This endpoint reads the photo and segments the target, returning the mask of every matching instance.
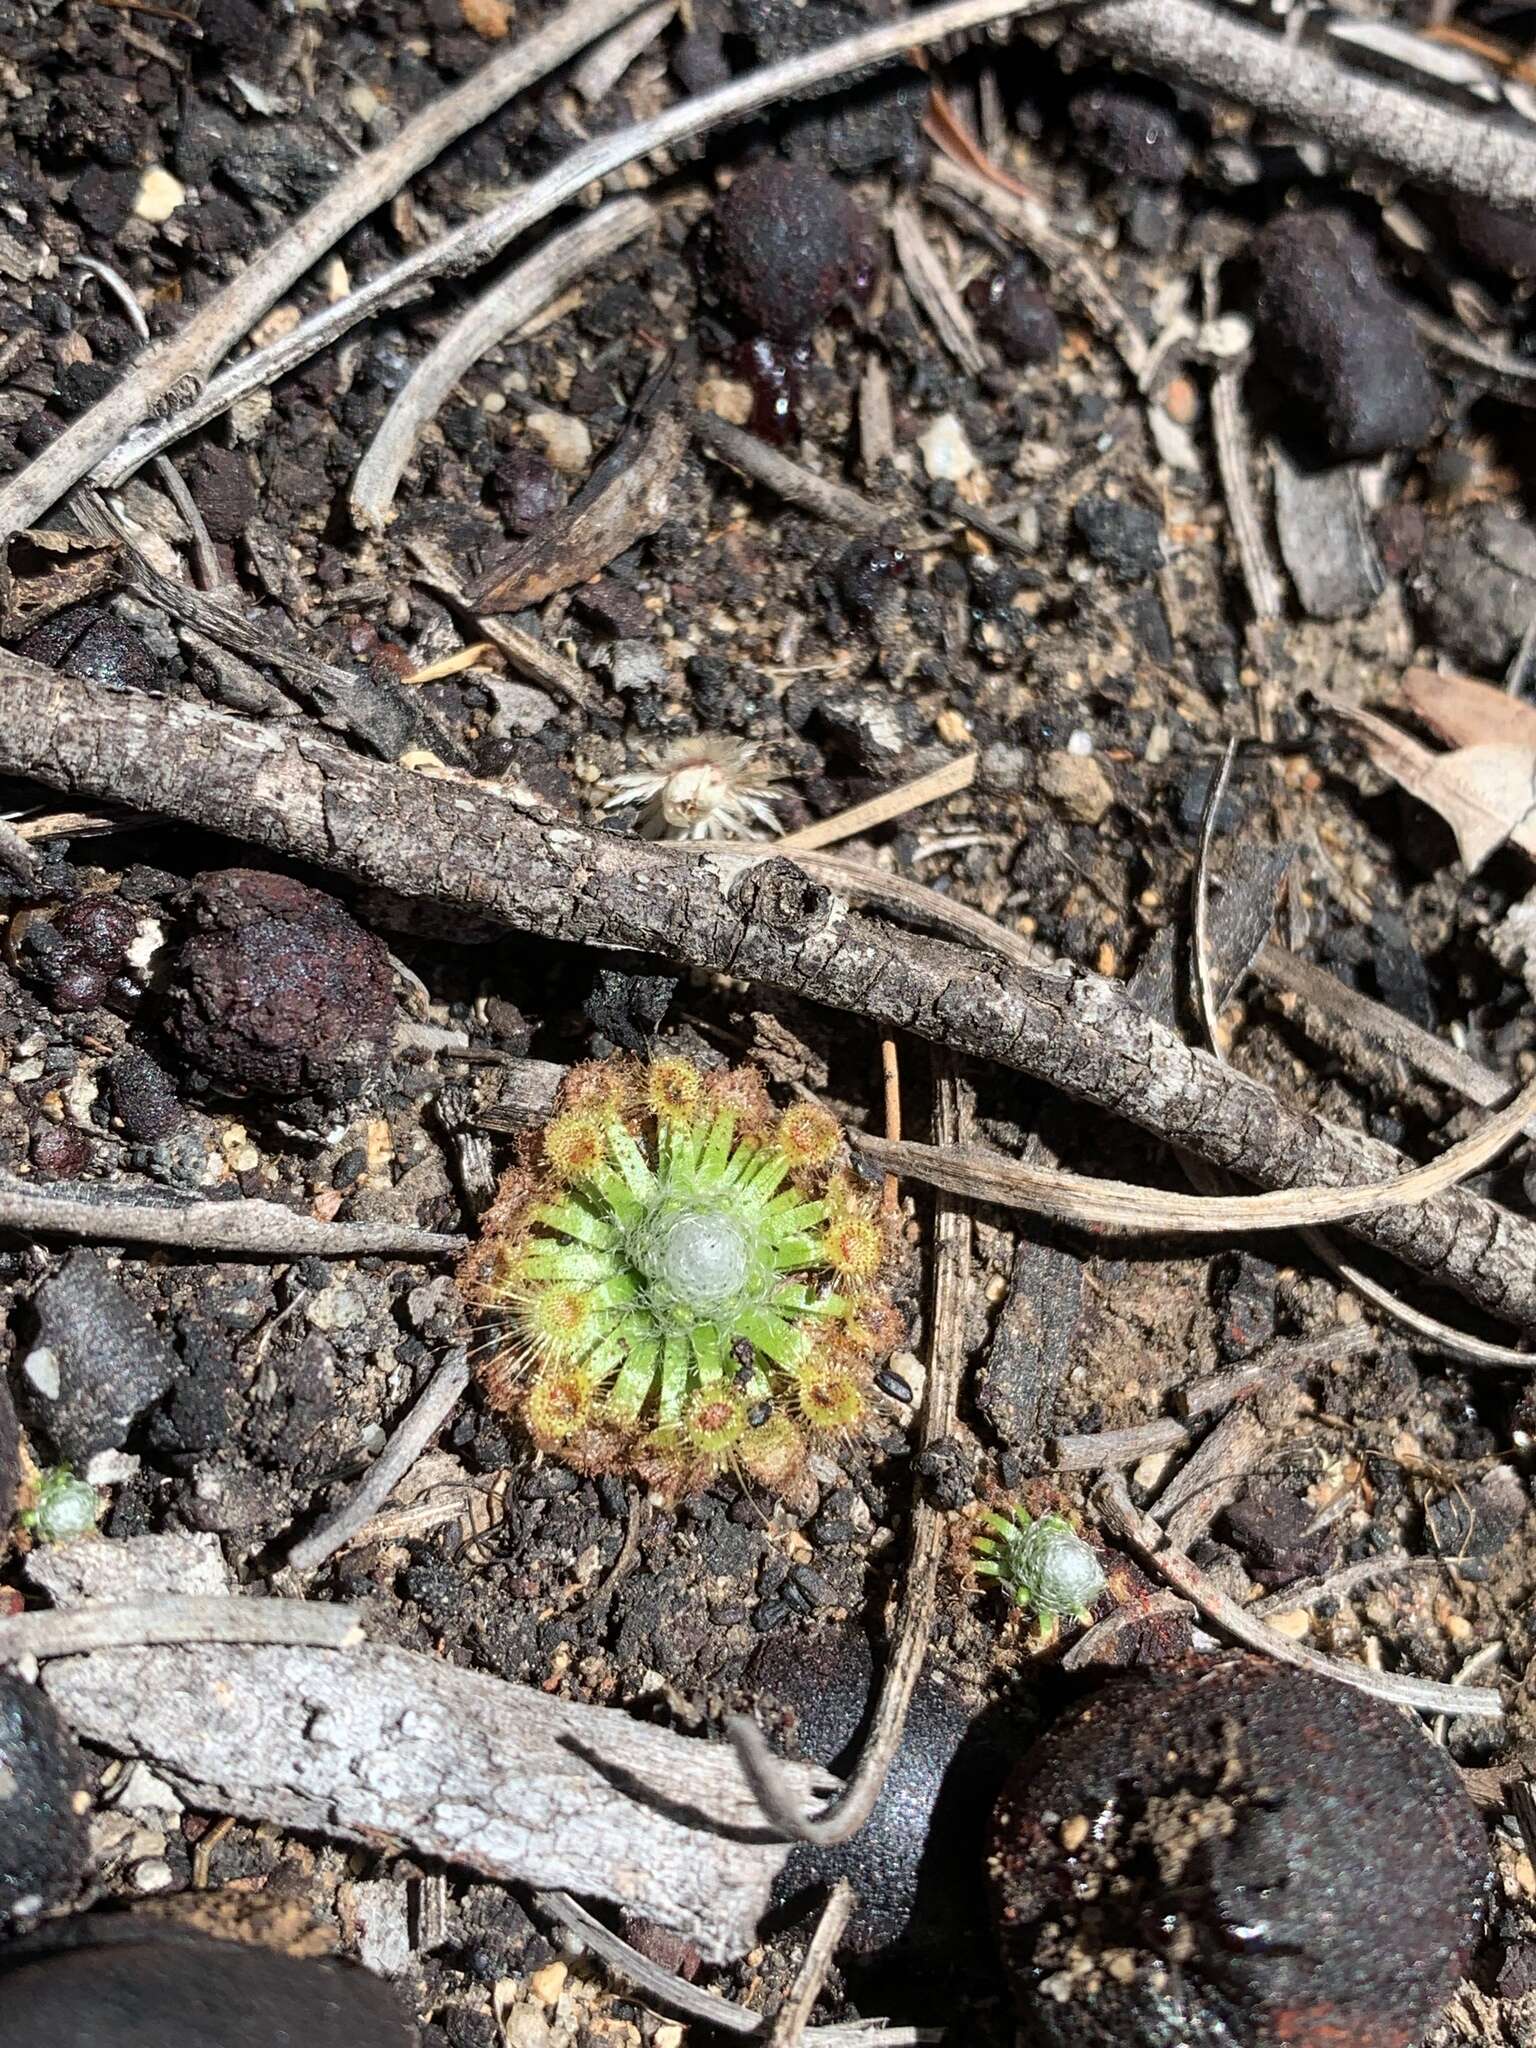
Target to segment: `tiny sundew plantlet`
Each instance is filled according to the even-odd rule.
[[[987,1510],[982,1516],[983,1530],[972,1539],[976,1574],[994,1578],[1013,1604],[1037,1617],[1043,1642],[1052,1640],[1063,1615],[1087,1624],[1092,1608],[1106,1587],[1105,1575],[1096,1553],[1059,1513],[1032,1517],[1017,1503],[1003,1512]]]
[[[721,1470],[735,1469],[776,1492],[794,1484],[813,1440],[851,1434],[864,1418],[871,1375],[901,1336],[901,1318],[878,1286],[888,1247],[874,1199],[836,1165],[843,1132],[828,1111],[804,1102],[777,1113],[759,1074],[746,1067],[706,1074],[682,1057],[638,1062],[618,1058],[573,1069],[563,1082],[552,1117],[526,1141],[522,1163],[506,1175],[460,1276],[468,1298],[492,1320],[494,1341],[479,1374],[492,1404],[519,1415],[535,1445],[582,1471],[632,1471],[670,1496],[699,1489]]]
[[[67,1465],[43,1469],[36,1478],[32,1503],[18,1515],[19,1524],[42,1542],[56,1544],[72,1541],[93,1532],[104,1503],[96,1488],[74,1474]]]

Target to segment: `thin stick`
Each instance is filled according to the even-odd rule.
[[[1413,1207],[1480,1170],[1519,1136],[1536,1107],[1535,1079],[1473,1135],[1448,1149],[1440,1158],[1387,1181],[1364,1187],[1312,1186],[1252,1196],[1187,1195],[1109,1179],[1029,1166],[982,1148],[888,1142],[863,1133],[852,1133],[852,1141],[873,1163],[928,1185],[983,1201],[1102,1228],[1176,1235],[1318,1226],[1325,1223],[1350,1222],[1391,1209]]]
[[[880,1043],[883,1090],[883,1113],[886,1139],[898,1143],[902,1135],[902,1110],[899,1062],[897,1044],[893,1037],[883,1036]],[[899,1180],[893,1173],[884,1177],[882,1196],[882,1209],[887,1219],[894,1219],[899,1209]]]
[[[1198,87],[1222,99],[1280,117],[1320,137],[1349,161],[1381,162],[1409,174],[1416,183],[1467,193],[1525,217],[1536,217],[1536,143],[1522,127],[1500,123],[1483,110],[1462,112],[1430,97],[1379,81],[1281,36],[1250,26],[1229,11],[1192,0],[1113,0],[1083,16],[1083,32],[1093,43],[1128,59],[1136,66]]]
[[[1255,619],[1262,623],[1278,618],[1284,609],[1285,585],[1271,555],[1253,485],[1253,451],[1242,401],[1243,372],[1230,365],[1218,371],[1211,384],[1212,431],[1218,470],[1244,583]]]
[[[807,2023],[852,1910],[855,1896],[846,1878],[839,1878],[832,1888],[818,1924],[790,1990],[775,2016],[765,2048],[800,2048]]]
[[[503,653],[511,666],[534,682],[552,688],[580,705],[589,706],[597,700],[597,693],[583,672],[574,664],[527,633],[498,617],[479,615],[445,559],[429,542],[414,536],[405,544],[425,573],[415,579],[472,624],[476,631]]]
[[[911,48],[993,22],[1051,11],[1071,0],[949,0],[947,4],[879,26],[746,75],[634,125],[589,142],[507,201],[385,270],[267,351],[257,351],[187,402],[172,419],[157,421],[122,440],[124,429],[151,414],[155,393],[113,406],[112,430],[84,431],[118,395],[111,392],[8,486],[0,488],[0,533],[8,520],[25,525],[84,472],[100,462],[102,479],[117,482],[159,449],[308,357],[364,318],[419,291],[428,278],[471,271],[596,181],[640,158],[768,104],[831,82],[851,72],[902,56]],[[44,462],[50,464],[48,475],[29,483]]]
[[[580,1943],[634,1985],[645,1997],[683,2015],[738,2035],[761,2035],[763,2016],[673,1974],[634,1949],[567,1893],[541,1890],[533,1895],[536,1906],[577,1938]],[[872,2019],[807,2029],[802,2038],[820,2048],[918,2048],[943,2039],[942,2029],[888,2026]]]
[[[1184,1417],[1193,1420],[1300,1375],[1365,1352],[1380,1340],[1376,1328],[1362,1318],[1307,1338],[1276,1340],[1233,1368],[1198,1378],[1173,1393],[1174,1402]]]
[[[1049,1442],[1050,1467],[1055,1472],[1098,1471],[1135,1465],[1145,1457],[1181,1448],[1190,1441],[1191,1431],[1175,1418],[1162,1417],[1131,1427],[1085,1434],[1058,1436]]]
[[[386,1255],[430,1260],[463,1250],[463,1238],[392,1223],[323,1223],[264,1200],[164,1202],[142,1202],[83,1183],[58,1183],[44,1191],[0,1176],[0,1230],[26,1235],[78,1237],[106,1243],[154,1244],[194,1252],[210,1252],[242,1258],[355,1257]]]
[[[756,1723],[744,1715],[731,1718],[726,1728],[766,1818],[786,1837],[826,1847],[848,1840],[870,1817],[903,1734],[910,1703],[927,1652],[945,1537],[944,1516],[918,1492],[912,1504],[910,1550],[890,1659],[865,1745],[852,1778],[818,1817],[806,1819],[796,1793]],[[930,1447],[953,1432],[965,1347],[966,1307],[970,1268],[971,1224],[967,1210],[954,1200],[937,1204],[932,1335],[920,1448]],[[952,1061],[937,1061],[935,1127],[941,1143],[959,1143],[968,1121]]]
[[[461,377],[488,352],[574,282],[634,239],[655,219],[655,208],[644,198],[633,194],[609,203],[554,238],[504,276],[454,322],[412,372],[391,403],[355,473],[348,498],[353,520],[362,531],[380,530],[393,515],[393,498],[423,428],[442,406]]]
[[[466,776],[424,775],[350,752],[312,733],[253,723],[200,705],[116,692],[0,655],[0,770],[71,794],[200,824],[361,883],[573,944],[631,947],[795,992],[807,1000],[1013,1069],[1178,1142],[1183,1150],[1261,1186],[1379,1184],[1405,1165],[1389,1147],[1292,1105],[1266,1084],[1212,1060],[1132,1004],[1119,986],[1047,954],[917,884],[829,855],[645,842],[542,817]],[[1536,1327],[1536,1223],[1464,1188],[1453,1188],[1413,1209],[1358,1217],[1359,1236],[1508,1322]]]
[[[1497,1690],[1455,1686],[1409,1676],[1381,1673],[1302,1647],[1266,1625],[1220,1590],[1192,1560],[1169,1543],[1155,1521],[1134,1506],[1123,1479],[1117,1474],[1104,1478],[1091,1497],[1110,1534],[1126,1544],[1172,1586],[1234,1640],[1277,1661],[1342,1682],[1377,1698],[1424,1713],[1474,1714],[1486,1718],[1501,1718],[1504,1708]]]
[[[446,1358],[344,1506],[291,1548],[286,1563],[295,1570],[306,1571],[316,1568],[355,1537],[383,1507],[453,1411],[469,1380],[468,1353],[460,1346]]]
[[[929,802],[958,793],[971,786],[975,778],[979,756],[972,752],[833,816],[781,836],[775,850],[815,850],[870,831]]]
[[[1205,1036],[1212,1049],[1220,1055],[1219,1006],[1212,979],[1210,931],[1209,871],[1220,809],[1228,789],[1238,744],[1235,736],[1228,741],[1219,766],[1210,783],[1202,813],[1192,881],[1194,953],[1193,980],[1197,1012]]]
[[[700,410],[692,413],[689,423],[696,437],[728,464],[791,503],[799,504],[830,523],[858,533],[876,533],[891,523],[893,515],[846,486],[819,475],[768,445],[759,437],[734,427],[711,412]]]
[[[1422,1569],[1453,1570],[1455,1559],[1437,1556],[1401,1556],[1371,1558],[1344,1568],[1325,1578],[1293,1585],[1251,1603],[1247,1611],[1260,1617],[1308,1608],[1324,1600],[1342,1600],[1361,1587],[1395,1575]]]
[[[1326,1017],[1382,1045],[1386,1051],[1437,1084],[1486,1109],[1506,1099],[1511,1085],[1508,1079],[1385,1005],[1360,993],[1312,961],[1270,941],[1259,951],[1251,970],[1266,987],[1295,995]]]
[[[126,433],[168,401],[171,407],[200,388],[218,363],[289,287],[302,278],[343,235],[387,202],[448,145],[495,113],[509,99],[635,11],[640,0],[577,0],[535,34],[518,36],[461,85],[415,114],[385,146],[362,157],[278,239],[256,254],[231,283],[195,312],[172,340],[143,354],[117,384],[0,491],[0,539],[31,524],[114,449]]]
[[[63,1611],[31,1613],[0,1621],[0,1665],[30,1656],[42,1660],[103,1650],[177,1644],[231,1643],[346,1649],[365,1640],[358,1610],[337,1604],[236,1595],[174,1597],[101,1606],[91,1604]]]
[[[1307,1244],[1346,1285],[1430,1348],[1478,1365],[1530,1371],[1536,1368],[1536,1354],[1470,1335],[1406,1303],[1366,1272],[1344,1259],[1321,1233],[1303,1232]]]

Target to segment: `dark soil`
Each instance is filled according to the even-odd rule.
[[[424,434],[382,539],[351,531],[345,490],[394,393],[479,280],[379,318],[173,451],[225,578],[269,633],[349,672],[399,758],[503,781],[582,823],[634,831],[613,783],[702,738],[725,743],[728,775],[771,770],[784,828],[826,818],[974,748],[973,786],[840,849],[931,886],[1117,981],[1187,1027],[1187,902],[1203,806],[1226,738],[1249,742],[1218,824],[1214,875],[1230,912],[1252,849],[1291,849],[1278,935],[1344,982],[1514,1077],[1536,1052],[1529,988],[1504,923],[1532,881],[1514,849],[1468,876],[1443,825],[1366,763],[1331,709],[1442,653],[1496,682],[1532,618],[1529,414],[1419,358],[1402,300],[1439,312],[1468,271],[1511,348],[1527,347],[1526,242],[1485,233],[1471,255],[1429,205],[1434,254],[1405,256],[1373,198],[1252,123],[1026,41],[964,50],[694,145],[645,173],[660,223],[465,376]],[[978,1213],[959,1432],[913,1468],[928,1323],[929,1203],[907,1189],[896,1294],[908,1324],[871,1423],[786,1504],[724,1480],[680,1506],[542,1460],[472,1395],[380,1521],[306,1589],[362,1607],[372,1637],[703,1735],[744,1703],[787,1743],[846,1761],[885,1642],[915,1484],[955,1515],[954,1556],[893,1804],[851,1858],[861,1909],[817,2016],[939,2020],[957,2043],[1004,2044],[1015,2023],[982,1897],[994,1789],[1080,1686],[997,1592],[965,1571],[968,1515],[1007,1494],[1091,1518],[1081,1477],[1052,1471],[1052,1440],[1168,1416],[1182,1384],[1361,1311],[1300,1240],[1121,1242]],[[569,951],[284,872],[258,848],[106,812],[82,821],[42,790],[10,786],[5,815],[44,824],[27,878],[0,870],[0,1172],[284,1204],[300,1216],[468,1230],[512,1150],[519,1065],[655,1047],[762,1064],[782,1102],[805,1087],[854,1125],[881,1128],[881,1046],[859,1021],[631,954]],[[114,381],[142,344],[85,255],[126,278],[155,336],[172,332],[365,148],[554,9],[543,0],[341,0],[293,9],[204,0],[197,38],[163,10],[0,0],[0,268],[0,472],[14,472]],[[0,1513],[11,1515],[13,1400],[35,1467],[101,1458],[102,1538],[209,1531],[247,1584],[346,1493],[472,1320],[448,1270],[397,1259],[245,1264],[99,1248],[83,1287],[65,1246],[1,1242]],[[1251,1403],[1259,1436],[1185,1533],[1202,1565],[1241,1601],[1297,1590],[1279,1625],[1332,1655],[1449,1681],[1494,1643],[1510,1718],[1441,1730],[1445,1768],[1522,1772],[1531,1750],[1533,1400],[1523,1376],[1462,1365],[1383,1323],[1376,1346]],[[890,510],[884,533],[855,540],[688,445],[662,523],[582,584],[509,621],[580,670],[582,702],[536,685],[492,653],[420,687],[401,683],[475,637],[419,576],[424,542],[469,586],[579,494],[665,369],[663,397],[773,428],[785,453]],[[876,1],[695,0],[595,106],[561,76],[523,94],[352,233],[272,318],[297,317],[548,167],[577,143],[750,64],[886,12]],[[1245,388],[1256,439],[1281,431],[1314,468],[1370,453],[1366,516],[1386,569],[1382,593],[1358,614],[1252,629],[1210,440],[1210,363],[1196,339],[1205,273],[1261,333]],[[121,1758],[88,1758],[94,1863],[61,1908],[257,1893],[354,1958],[358,1883],[436,1878],[414,1862],[138,1799]],[[527,1898],[448,1870],[446,1925],[397,1986],[430,2048],[677,2042],[678,2035],[585,1962],[565,1974]],[[1233,1059],[1292,1098],[1426,1158],[1471,1126],[1460,1100],[1247,978],[1224,1011]],[[1175,468],[1119,355],[983,210],[935,197],[922,109],[935,80],[996,161],[1033,186],[1148,339],[1176,328],[1156,395],[1196,466]],[[18,623],[6,643],[101,684],[314,722],[281,665],[215,659],[152,604],[110,587]],[[966,1074],[978,1136],[1019,1156],[1183,1189],[1175,1153],[998,1070]],[[1536,2013],[1536,1871],[1499,1807],[1486,1837],[1497,1880],[1468,1971],[1488,2038],[1527,2039]],[[783,245],[714,203],[748,163],[762,193],[831,177],[846,197],[790,302],[751,266]],[[892,262],[891,207],[905,193],[983,335],[979,374],[949,354]],[[765,2010],[793,1977],[820,1868],[800,1861],[760,1948],[708,1982]],[[110,1333],[153,1326],[139,1389],[87,1387],[113,1351],[59,1325],[76,1294]],[[1364,388],[1381,366],[1325,298],[1346,269],[1404,361],[1394,393]],[[152,549],[188,561],[188,527],[148,469],[121,496]],[[927,1135],[928,1057],[899,1047],[907,1135]],[[0,1615],[22,1604],[29,1536],[15,1523],[0,1563]],[[888,380],[892,448],[866,459],[861,392]],[[81,1407],[52,1427],[39,1349],[63,1358]],[[1530,1206],[1527,1148],[1484,1177],[1502,1201]],[[73,554],[12,554],[17,577],[68,577]],[[141,196],[156,166],[185,189],[166,219]],[[1394,1567],[1334,1595],[1310,1582],[1382,1558]],[[1266,227],[1299,199],[1327,247]],[[1130,1472],[1145,1501],[1189,1452]]]

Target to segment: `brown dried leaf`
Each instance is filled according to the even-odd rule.
[[[1536,707],[1489,683],[1454,674],[1443,674],[1416,666],[1407,671],[1400,686],[1400,700],[1444,740],[1460,748],[1488,743],[1536,749]]]
[[[1536,744],[1482,743],[1457,747],[1438,754],[1376,714],[1356,709],[1345,713],[1360,732],[1372,762],[1408,792],[1437,811],[1455,835],[1460,856],[1469,873],[1475,872],[1495,851],[1509,841],[1536,858]]]
[[[673,482],[687,445],[688,429],[675,413],[661,416],[633,457],[610,469],[607,464],[584,492],[542,532],[495,562],[468,595],[472,608],[487,614],[516,611],[591,578],[637,541],[655,531],[667,516]]]

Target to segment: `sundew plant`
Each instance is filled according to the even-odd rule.
[[[759,1074],[744,1067],[707,1074],[682,1057],[642,1062],[616,1059],[575,1068],[565,1079],[552,1117],[525,1145],[523,1162],[506,1176],[460,1278],[492,1326],[480,1376],[490,1402],[519,1416],[535,1445],[584,1472],[631,1471],[672,1496],[695,1490],[729,1467],[778,1492],[794,1483],[812,1441],[854,1432],[865,1415],[869,1377],[901,1332],[901,1320],[878,1286],[888,1246],[872,1197],[836,1164],[843,1135],[835,1118],[813,1103],[776,1111]]]

